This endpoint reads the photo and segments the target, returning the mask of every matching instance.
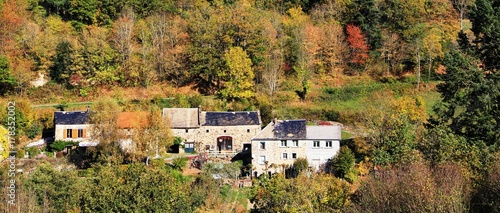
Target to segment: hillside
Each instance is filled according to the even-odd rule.
[[[4,194],[9,194],[12,179],[16,181],[18,212],[248,212],[247,204],[258,212],[499,212],[500,71],[500,0],[155,0],[148,1],[90,0],[0,0],[0,106],[0,118],[7,140],[1,140],[3,162],[0,176]],[[186,173],[186,158],[176,158],[166,164],[164,159],[149,160],[153,155],[150,141],[156,141],[163,155],[170,145],[180,143],[159,119],[161,109],[166,107],[200,107],[206,111],[259,111],[263,125],[277,119],[305,119],[311,124],[321,121],[337,121],[343,125],[340,151],[316,173],[309,172],[308,165],[269,165],[282,168],[283,172],[254,178],[252,187],[237,189],[214,177],[226,172],[229,180],[243,178],[253,167],[240,162],[212,164],[200,168],[201,174]],[[62,155],[61,149],[74,144],[61,141],[42,147],[24,147],[27,143],[54,135],[54,110],[82,110],[88,107],[94,109],[93,120],[98,122],[100,146]],[[133,152],[124,152],[119,148],[114,119],[118,112],[148,111],[147,119],[154,127],[136,127],[139,148]],[[0,209],[15,208],[8,204],[12,199],[4,195]],[[13,150],[17,151],[16,164],[4,159]],[[14,173],[8,169],[15,164],[25,173]],[[41,152],[53,158],[35,159]],[[31,159],[23,159],[27,152]]]

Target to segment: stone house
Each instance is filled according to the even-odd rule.
[[[54,140],[74,141],[83,142],[87,142],[91,140],[91,132],[92,124],[89,124],[89,110],[84,111],[58,111],[54,112],[54,119],[55,131]]]
[[[188,149],[193,149],[199,152],[218,152],[222,153],[242,151],[245,148],[250,150],[251,142],[251,138],[257,134],[261,128],[261,121],[259,111],[222,112],[201,111],[199,108],[163,108],[163,118],[169,123],[174,135],[183,139],[185,148]]]
[[[266,172],[270,173],[283,172],[284,168],[292,165],[297,158],[307,158],[310,167],[314,170],[319,170],[320,166],[336,155],[340,148],[341,132],[341,125],[333,125],[311,126],[306,125],[306,120],[276,120],[266,126],[262,131],[252,138],[251,152],[254,176],[257,176]]]

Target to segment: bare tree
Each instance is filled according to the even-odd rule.
[[[113,38],[113,42],[115,47],[120,54],[121,58],[122,66],[126,66],[125,65],[130,57],[132,52],[132,41],[133,33],[135,18],[135,14],[131,8],[125,8],[121,16],[114,24],[113,34],[114,34]]]

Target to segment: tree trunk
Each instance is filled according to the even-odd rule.
[[[420,87],[421,75],[421,71],[420,56],[420,52],[418,47],[417,50],[417,65],[418,63],[417,72],[417,91]]]

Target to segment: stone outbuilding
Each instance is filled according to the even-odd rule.
[[[261,128],[261,121],[259,111],[220,112],[202,111],[198,108],[163,108],[163,117],[169,124],[175,136],[182,138],[186,149],[194,148],[198,152],[217,152],[221,153],[236,152],[240,152],[245,148],[250,150],[251,142],[251,138],[257,134]]]

